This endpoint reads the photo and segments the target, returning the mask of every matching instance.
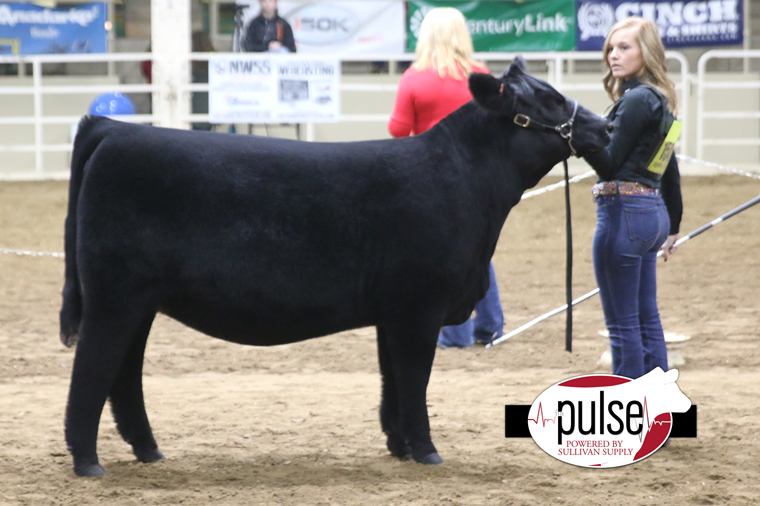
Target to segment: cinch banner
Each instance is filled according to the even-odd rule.
[[[397,0],[371,0],[297,1],[279,0],[278,5],[278,14],[287,21],[292,27],[298,53],[315,54],[344,54],[399,53],[404,52],[405,43],[404,39],[405,27],[404,2]],[[258,0],[237,0],[238,5],[250,4],[244,15],[244,22],[246,26],[250,20],[259,15],[260,9]]]
[[[475,51],[480,52],[543,51],[570,51],[574,49],[575,23],[572,2],[564,0],[531,0],[519,3],[499,1],[450,1],[408,0],[407,51],[414,53],[421,23],[426,13],[436,7],[453,7],[461,11],[467,20],[468,28],[472,37]]]
[[[658,25],[661,37],[666,48],[679,48],[696,46],[741,45],[743,41],[743,12],[741,0],[697,0],[687,1],[655,0],[647,2],[584,0],[576,0],[577,18],[576,49],[580,51],[601,50],[609,28],[618,21],[631,16],[637,16],[652,20]]]
[[[107,32],[105,27],[107,8],[105,3],[98,2],[63,8],[48,8],[26,3],[0,3],[0,54],[18,54],[22,55],[72,53],[107,53]]]

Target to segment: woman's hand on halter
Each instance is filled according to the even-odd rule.
[[[677,246],[675,246],[675,242],[679,239],[680,234],[676,234],[672,235],[669,235],[664,243],[660,249],[663,253],[663,257],[666,262],[670,256],[677,251]]]

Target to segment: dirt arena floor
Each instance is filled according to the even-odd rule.
[[[138,464],[115,430],[110,410],[103,411],[98,452],[110,475],[102,479],[75,479],[63,438],[63,417],[73,353],[59,343],[57,321],[64,266],[61,259],[0,254],[0,505],[340,505],[747,505],[760,503],[760,350],[760,204],[681,246],[679,253],[658,267],[660,307],[666,331],[690,336],[678,384],[698,407],[698,438],[672,440],[672,444],[637,464],[615,469],[581,469],[550,458],[530,439],[504,439],[504,404],[528,404],[550,384],[578,375],[609,370],[597,362],[607,345],[597,332],[605,327],[598,297],[576,307],[573,353],[564,352],[564,316],[554,317],[491,349],[438,350],[428,394],[433,439],[446,463],[433,468],[395,460],[386,451],[378,420],[380,386],[373,329],[362,329],[297,344],[265,349],[244,347],[208,338],[164,317],[158,318],[148,343],[145,370],[146,401],[154,432],[166,459],[154,465]],[[521,202],[508,219],[494,259],[508,331],[564,303],[564,207],[562,190]],[[0,248],[61,252],[67,190],[65,182],[0,183]],[[728,175],[683,178],[684,234],[760,194],[760,181]],[[591,241],[595,220],[589,180],[572,185],[576,297],[595,288],[591,264]]]

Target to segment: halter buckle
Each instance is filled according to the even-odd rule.
[[[531,121],[531,120],[527,115],[523,114],[517,114],[514,118],[514,123],[521,127],[526,128],[530,125]]]
[[[572,120],[556,127],[556,130],[563,139],[572,139],[572,132],[573,122]]]

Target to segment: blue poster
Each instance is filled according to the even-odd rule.
[[[0,55],[18,54],[22,55],[72,53],[107,53],[107,33],[106,29],[107,9],[105,2],[79,4],[62,8],[48,8],[26,3],[4,3],[0,4]]]
[[[616,22],[631,16],[637,16],[652,20],[657,24],[665,47],[669,49],[700,46],[742,45],[743,41],[743,15],[742,0],[693,0],[689,1],[655,0],[644,2],[617,0],[576,0],[576,50],[581,51],[601,50],[608,30]]]

